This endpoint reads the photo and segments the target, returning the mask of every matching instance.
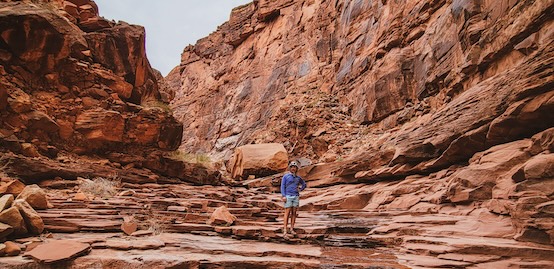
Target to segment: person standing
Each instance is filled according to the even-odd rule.
[[[285,208],[284,219],[283,236],[286,236],[288,231],[287,228],[289,220],[290,218],[290,233],[293,235],[297,233],[294,230],[295,221],[296,221],[297,212],[299,205],[299,192],[304,190],[306,187],[306,183],[301,177],[297,175],[299,165],[297,161],[292,161],[289,165],[289,172],[285,173],[281,181],[281,187],[282,201],[285,202],[284,206]]]

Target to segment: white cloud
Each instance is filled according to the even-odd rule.
[[[152,66],[161,71],[163,75],[167,75],[171,69],[179,64],[182,50],[189,44],[195,44],[197,40],[206,36],[217,29],[219,25],[228,20],[232,8],[252,1],[250,0],[161,0],[156,1],[146,0],[95,0],[99,7],[100,16],[110,19],[123,21],[144,26],[146,30],[146,43],[148,57]]]

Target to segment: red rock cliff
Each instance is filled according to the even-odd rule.
[[[12,173],[31,182],[57,176],[73,178],[103,170],[84,165],[73,167],[56,162],[65,154],[94,155],[107,159],[118,170],[123,165],[130,167],[147,167],[169,177],[184,177],[183,172],[173,171],[187,169],[167,159],[168,152],[177,149],[181,142],[182,124],[174,119],[167,105],[161,101],[157,75],[150,66],[145,51],[145,33],[143,27],[120,22],[116,24],[98,16],[98,8],[94,1],[82,0],[66,1],[41,1],[37,3],[0,1],[0,102],[1,114],[0,137],[3,152],[13,152]],[[146,181],[155,181],[157,176],[151,175]],[[103,173],[108,173],[110,168],[106,168]]]
[[[351,196],[361,208],[381,210],[440,211],[446,206],[455,206],[459,212],[483,207],[495,214],[507,215],[516,231],[501,236],[514,236],[517,240],[547,243],[554,243],[554,231],[545,208],[552,203],[553,191],[537,189],[540,184],[552,184],[552,139],[554,123],[554,22],[552,16],[554,1],[479,1],[465,0],[443,1],[320,1],[260,0],[234,9],[229,20],[209,36],[184,49],[180,70],[180,87],[172,104],[178,119],[185,124],[182,149],[207,152],[226,159],[228,149],[254,142],[281,142],[294,155],[328,163],[309,167],[304,172],[310,186],[326,186],[344,183],[370,183],[393,180],[400,182],[368,185],[369,191]],[[323,195],[311,200],[318,209]],[[347,200],[335,202],[347,208]]]
[[[480,133],[489,133],[490,143],[497,143],[531,135],[550,126],[551,118],[533,121],[530,128],[520,128],[509,133],[497,129],[504,125],[493,124],[490,132],[487,126],[511,105],[542,91],[525,92],[522,78],[506,79],[504,75],[524,64],[546,64],[552,39],[551,1],[508,1],[498,4],[494,1],[265,1],[260,0],[234,9],[229,20],[209,36],[186,48],[182,54],[181,73],[181,88],[173,104],[178,118],[185,126],[182,148],[213,153],[251,142],[282,142],[295,154],[322,160],[350,154],[351,145],[343,146],[354,139],[363,139],[368,132],[387,132],[427,115],[440,115],[460,103],[483,101],[483,110],[473,106],[460,108],[454,113],[464,124],[434,130],[448,133],[441,143],[430,146],[427,152],[434,156],[441,155],[451,142],[463,134],[482,126]],[[506,91],[498,91],[498,85],[505,85]],[[452,119],[434,123],[443,126]],[[493,99],[487,97],[487,91],[494,95]],[[543,93],[547,85],[540,85]],[[490,85],[496,79],[497,85]]]

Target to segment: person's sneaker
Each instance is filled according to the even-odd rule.
[[[290,229],[290,233],[293,235],[294,235],[298,234],[293,230],[295,229]]]

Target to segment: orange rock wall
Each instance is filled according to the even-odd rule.
[[[177,118],[184,123],[183,150],[208,152],[216,158],[228,158],[230,149],[244,144],[277,142],[284,144],[292,158],[306,157],[318,164],[300,170],[310,187],[330,187],[339,197],[334,203],[355,209],[380,210],[396,210],[410,214],[437,212],[445,214],[464,215],[474,210],[507,217],[510,232],[499,232],[497,236],[544,244],[554,243],[550,209],[554,196],[549,186],[553,185],[551,159],[554,124],[554,23],[553,19],[554,1],[475,1],[471,0],[335,1],[301,0],[258,1],[233,9],[230,20],[209,36],[184,49],[180,70],[180,86],[172,103]],[[342,190],[361,182],[368,192],[347,193]],[[323,195],[308,199],[306,206],[318,211]]]
[[[365,139],[367,134],[393,131],[405,123],[444,109],[453,102],[465,102],[465,92],[483,87],[482,83],[535,58],[538,51],[551,45],[552,37],[552,1],[476,1],[469,0],[441,1],[432,0],[422,1],[326,1],[314,0],[296,1],[275,1],[256,1],[234,9],[229,21],[220,26],[217,31],[184,49],[180,70],[180,87],[172,104],[178,118],[185,126],[182,148],[191,151],[209,152],[216,157],[230,157],[219,153],[247,143],[274,142],[284,143],[293,154],[321,161],[331,161],[352,155],[352,138]],[[502,103],[494,114],[479,110],[469,124],[482,126],[484,122],[476,118],[496,117],[507,109]],[[514,136],[529,136],[552,125],[538,123]],[[498,83],[513,89],[518,80],[506,81],[499,78]],[[454,112],[459,116],[468,114],[468,110]],[[459,132],[464,133],[476,126]],[[448,139],[457,139],[458,134]]]
[[[44,178],[68,175],[61,166],[52,165],[52,161],[61,155],[72,154],[100,156],[108,159],[117,166],[126,165],[141,167],[148,166],[153,170],[160,169],[166,161],[160,152],[176,150],[181,143],[182,125],[174,119],[167,104],[170,96],[165,97],[164,103],[158,87],[158,76],[151,67],[145,54],[145,32],[143,27],[120,22],[116,24],[99,17],[98,8],[93,0],[71,1],[0,1],[0,138],[2,155],[9,152],[19,155],[12,158],[12,172],[30,181],[36,181]],[[80,166],[83,170],[67,169],[73,179],[87,169],[88,164]],[[21,160],[26,157],[43,159]],[[36,164],[26,167],[26,161]]]

